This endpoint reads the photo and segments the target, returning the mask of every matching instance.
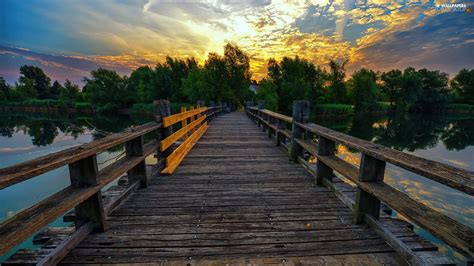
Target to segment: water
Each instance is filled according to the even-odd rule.
[[[312,121],[329,128],[363,139],[371,141],[399,150],[468,170],[474,171],[474,116],[437,116],[401,114],[393,116],[360,116],[337,118],[314,117]],[[0,168],[1,168],[84,143],[103,137],[109,133],[118,132],[132,125],[147,123],[151,118],[143,117],[100,116],[96,117],[86,116],[73,116],[18,114],[0,114]],[[413,198],[465,224],[474,227],[474,198],[392,165],[387,165],[385,182],[408,194]],[[0,220],[4,219],[69,185],[68,167],[63,167],[0,191]],[[124,147],[118,147],[98,155],[99,169],[111,163],[122,153]],[[338,146],[338,155],[355,164],[359,163],[360,155],[342,146]],[[52,226],[65,226],[59,218]],[[419,233],[437,241],[419,228]],[[31,241],[26,241],[21,247],[31,247]],[[457,256],[452,251],[447,250],[453,256]]]
[[[132,118],[124,116],[61,116],[57,115],[51,116],[27,114],[0,114],[0,168],[8,166],[95,140],[104,137],[111,133],[123,131],[129,126],[138,125],[148,122],[152,118],[144,117]],[[0,220],[5,219],[70,185],[68,168],[65,166],[39,176],[1,190],[0,195]],[[97,158],[100,170],[123,156],[123,146],[118,146],[105,152],[98,154]],[[0,263],[8,257],[16,250],[20,248],[33,248],[32,237],[1,258]],[[68,223],[63,223],[61,216],[48,226],[68,226]]]
[[[470,171],[474,171],[474,116],[451,116],[408,114],[398,114],[389,116],[376,116],[364,115],[342,118],[314,117],[312,121],[321,125],[350,135],[395,149]],[[474,197],[468,195],[393,165],[387,163],[384,182],[407,194],[412,198],[470,227],[474,227]],[[439,240],[421,228],[415,227],[415,231],[439,246],[448,256],[461,263],[465,262],[463,257],[445,245]],[[339,144],[337,151],[338,155],[357,166],[360,162],[360,154]]]

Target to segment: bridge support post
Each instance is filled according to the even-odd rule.
[[[265,109],[265,101],[263,100],[258,100],[258,108],[257,115],[260,119],[257,119],[257,125],[259,126],[261,125],[263,129],[263,131],[265,131],[265,127],[263,122],[262,123],[261,118],[263,120],[263,114],[261,110]]]
[[[280,146],[281,142],[285,143],[285,137],[281,132],[281,130],[285,129],[285,125],[284,122],[278,119],[277,118],[276,128],[277,126],[276,137],[276,145],[279,146]]]
[[[144,188],[148,186],[148,183],[146,171],[146,164],[144,160],[138,164],[127,173],[128,175],[129,181],[140,180],[140,187]],[[143,145],[144,143],[143,136],[140,136],[125,143],[126,151],[126,157],[138,157],[143,156]]]
[[[380,200],[363,190],[358,188],[355,206],[354,207],[354,223],[359,224],[363,222],[366,214],[370,215],[376,219],[380,218],[379,217],[380,209]],[[386,163],[383,161],[369,155],[362,153],[359,173],[358,180],[365,182],[378,182],[383,181]]]
[[[94,230],[97,231],[102,232],[106,230],[106,220],[101,191],[99,191],[75,207],[76,217],[75,226],[77,230],[82,224],[88,221],[92,222],[94,226]],[[99,183],[98,167],[97,162],[96,155],[93,155],[70,164],[69,165],[70,178],[72,187],[79,188],[98,185]]]
[[[154,113],[155,121],[159,123],[163,122],[163,118],[171,115],[170,107],[170,103],[168,100],[164,100],[154,100]],[[169,148],[162,153],[159,147],[157,151],[157,156],[158,168],[160,171],[165,168],[165,159],[173,150]],[[161,127],[157,134],[156,139],[158,143],[169,136],[173,133],[172,126],[168,127]]]
[[[289,156],[292,161],[298,162],[298,156],[302,153],[302,149],[299,144],[294,140],[297,138],[301,138],[303,133],[301,128],[295,122],[303,123],[307,123],[309,120],[310,110],[310,106],[309,101],[293,101],[293,111],[292,115],[293,119],[292,128],[292,135],[290,148],[289,152]]]
[[[325,179],[332,180],[332,179],[334,175],[333,169],[328,166],[321,161],[317,159],[317,165],[316,184],[319,185],[323,185],[323,179]],[[321,136],[319,138],[317,151],[318,155],[335,155],[335,142],[331,140]]]

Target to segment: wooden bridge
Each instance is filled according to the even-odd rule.
[[[43,245],[38,249],[18,250],[5,264],[108,264],[155,263],[179,265],[341,264],[449,264],[455,262],[439,251],[438,247],[414,233],[412,224],[393,217],[393,210],[442,240],[470,261],[473,253],[473,229],[412,199],[383,182],[385,163],[391,163],[473,196],[474,190],[473,173],[417,157],[345,135],[308,122],[309,106],[308,102],[295,102],[292,118],[263,109],[263,103],[258,107],[248,107],[245,112],[226,113],[223,107],[199,108],[171,115],[168,101],[156,101],[156,121],[77,147],[0,170],[0,189],[69,164],[71,186],[0,223],[0,253],[4,254],[35,233],[34,243]],[[126,156],[101,170],[97,169],[96,154],[123,143],[126,147]],[[359,168],[337,157],[336,144],[344,145],[361,152],[361,162]],[[64,219],[75,223],[75,227],[41,229],[65,214]],[[145,167],[145,158],[157,153],[156,165]],[[118,184],[102,192],[102,188],[118,178]],[[181,124],[181,128],[173,133],[172,124]]]

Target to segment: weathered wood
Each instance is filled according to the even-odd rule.
[[[74,248],[93,231],[95,225],[89,222],[84,224],[79,228],[65,241],[55,248],[46,256],[37,263],[37,265],[56,265]]]
[[[127,173],[130,181],[139,180],[140,182],[140,187],[143,188],[147,187],[148,181],[146,171],[145,160],[138,164]],[[144,153],[143,148],[144,142],[143,135],[127,142],[125,146],[126,152],[126,156],[130,158],[131,157],[141,157]]]
[[[322,160],[327,165],[334,169],[342,175],[350,180],[363,190],[378,199],[384,202],[403,216],[408,218],[416,224],[428,231],[462,253],[472,256],[472,244],[474,240],[474,230],[468,226],[464,225],[441,213],[411,198],[404,193],[382,182],[365,182],[359,180],[359,170],[354,166],[335,156],[318,156],[318,160]]]
[[[137,137],[151,132],[160,128],[162,124],[153,122],[140,126],[139,126],[121,133],[114,134],[110,136],[78,146],[44,156],[8,167],[0,169],[0,189],[2,189],[28,179],[32,177],[37,176],[60,167],[80,160],[126,142]]]
[[[165,118],[171,116],[170,103],[168,100],[157,100],[155,101],[154,102],[154,114],[156,121],[162,124]],[[166,127],[162,126],[158,132],[158,135],[157,140],[163,140],[167,138],[173,134],[173,130],[171,126]],[[156,156],[158,160],[166,158],[172,151],[169,149],[164,151],[158,150],[157,151],[157,156]],[[192,111],[192,106],[191,109]],[[193,120],[192,118],[191,121]]]
[[[366,215],[372,216],[376,219],[380,218],[379,217],[380,209],[380,200],[373,196],[369,193],[359,188],[358,189],[354,210],[354,223],[362,223]],[[362,182],[376,182],[383,181],[385,169],[385,162],[370,156],[363,153],[362,155],[358,179]]]
[[[104,231],[106,227],[104,208],[103,208],[101,192],[99,190],[97,193],[86,199],[75,207],[76,215],[77,219],[75,224],[77,229],[85,222],[90,221],[93,223],[95,231]],[[96,155],[94,155],[68,165],[69,166],[70,178],[72,188],[80,188],[99,185],[99,174]]]
[[[298,125],[306,130],[357,150],[380,160],[390,163],[448,186],[474,196],[474,173],[470,171],[465,170],[423,158],[410,154],[391,149],[384,146],[366,141],[311,123],[304,124],[299,122]]]
[[[323,179],[332,180],[333,176],[334,176],[333,169],[332,169],[319,160],[317,160],[317,175],[316,182],[318,185],[322,185],[323,181]],[[334,155],[336,150],[335,143],[335,142],[323,137],[319,137],[317,155]]]
[[[286,116],[269,110],[265,109],[261,111],[263,112],[262,113],[266,114],[272,117],[277,119],[278,120],[288,123],[292,123],[293,119],[292,117]]]
[[[289,154],[290,158],[291,159],[296,162],[298,157],[302,151],[301,146],[299,146],[295,139],[302,138],[302,134],[303,132],[300,127],[295,122],[307,123],[309,119],[309,114],[310,110],[309,105],[309,101],[293,101],[293,113],[292,117],[293,117],[291,142]]]
[[[144,156],[140,157],[127,158],[123,158],[115,162],[101,170],[98,178],[99,182],[96,186],[68,187],[60,191],[28,208],[5,220],[0,223],[0,236],[2,236],[2,241],[0,241],[0,256],[2,255],[37,231],[50,223],[60,216],[76,206],[90,198],[106,185],[137,165],[149,155],[155,151],[158,145],[155,142],[145,144]]]

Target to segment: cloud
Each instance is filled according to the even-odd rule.
[[[284,56],[302,56],[319,65],[325,65],[330,59],[343,60],[348,59],[350,71],[363,66],[379,69],[408,65],[437,67],[445,71],[456,71],[462,64],[466,67],[472,66],[466,55],[472,55],[466,48],[472,48],[473,38],[469,23],[474,19],[458,13],[438,14],[433,7],[435,3],[424,1],[399,2],[386,0],[323,0],[301,1],[238,0],[216,1],[210,0],[184,1],[156,0],[74,1],[28,2],[3,0],[1,13],[6,25],[0,32],[0,45],[7,47],[25,47],[31,49],[30,53],[18,50],[2,55],[1,75],[12,76],[12,69],[17,68],[19,63],[32,62],[47,67],[58,75],[69,72],[76,76],[83,75],[98,66],[105,66],[126,73],[131,69],[144,64],[152,65],[169,55],[179,57],[196,57],[202,64],[209,52],[222,53],[225,42],[235,43],[249,53],[252,59],[251,69],[258,80],[266,75],[266,62],[271,57],[280,59]]]

